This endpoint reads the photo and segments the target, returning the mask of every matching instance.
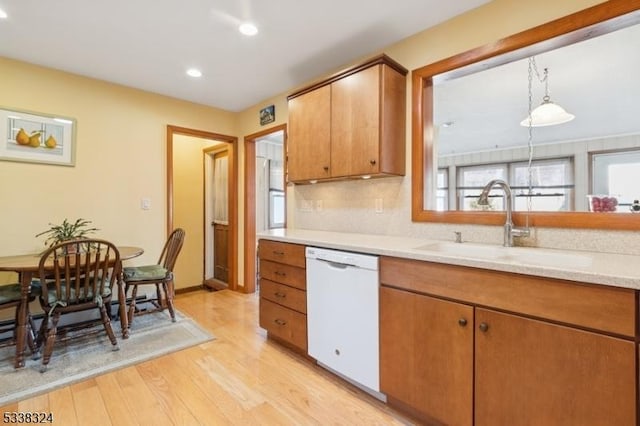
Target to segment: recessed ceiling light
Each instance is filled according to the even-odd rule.
[[[186,70],[187,75],[188,75],[191,77],[197,78],[202,76],[202,72],[200,70],[193,68]]]
[[[0,19],[6,19],[8,16],[6,12],[4,10],[0,9]]]
[[[243,34],[248,36],[252,36],[258,33],[258,29],[257,28],[254,24],[248,22],[244,22],[246,23],[241,24],[238,29]]]

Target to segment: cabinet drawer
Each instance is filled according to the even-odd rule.
[[[260,296],[271,301],[302,313],[306,315],[306,292],[302,290],[294,288],[281,284],[265,279],[260,279]]]
[[[380,257],[380,276],[381,284],[417,292],[446,298],[481,306],[492,307],[503,310],[575,325],[582,327],[633,337],[636,332],[636,311],[635,290],[620,288],[490,270],[399,258]]]
[[[306,267],[305,250],[305,246],[303,245],[294,244],[265,240],[260,240],[259,247],[259,258],[265,260],[269,260],[302,268]]]
[[[284,307],[263,298],[260,298],[260,326],[265,329],[272,335],[284,340],[295,346],[307,351],[307,330],[306,315],[300,313]]]
[[[260,277],[272,281],[288,285],[299,289],[306,290],[306,270],[302,268],[260,259]]]

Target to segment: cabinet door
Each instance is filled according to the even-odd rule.
[[[288,160],[287,165],[288,181],[297,182],[330,177],[330,140],[331,116],[330,112],[331,104],[331,87],[327,85],[294,98],[288,102],[289,116],[289,131],[287,145],[287,154]]]
[[[396,400],[414,410],[425,420],[431,423],[454,425],[472,425],[473,353],[473,307],[382,286],[380,290],[380,339],[381,389],[389,398],[391,405]]]
[[[498,425],[636,425],[636,387],[635,346],[632,342],[584,331],[478,308],[476,312],[475,391],[475,426]]]
[[[377,173],[379,169],[380,107],[380,75],[382,65],[377,65],[348,76],[331,84],[331,160],[332,176],[337,177]]]

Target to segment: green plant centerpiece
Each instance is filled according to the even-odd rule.
[[[100,229],[89,226],[93,222],[82,218],[78,218],[73,223],[64,218],[63,223],[58,225],[49,223],[50,228],[37,234],[35,237],[46,236],[45,245],[50,248],[62,242],[70,240],[86,238],[87,235]]]

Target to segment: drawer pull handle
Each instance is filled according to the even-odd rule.
[[[286,277],[286,273],[278,271],[275,271],[275,275],[284,277],[285,275]]]
[[[279,292],[275,292],[274,295],[275,297],[280,298],[286,298],[286,294]]]
[[[465,318],[461,318],[458,320],[458,324],[463,327],[465,327],[467,324],[467,320]]]
[[[285,320],[279,319],[275,319],[274,322],[278,325],[282,326],[286,325],[287,322]]]
[[[489,328],[489,325],[486,323],[482,322],[479,326],[479,329],[483,332],[487,332]]]
[[[280,251],[273,250],[273,254],[276,255],[280,256],[284,255],[284,252]]]

